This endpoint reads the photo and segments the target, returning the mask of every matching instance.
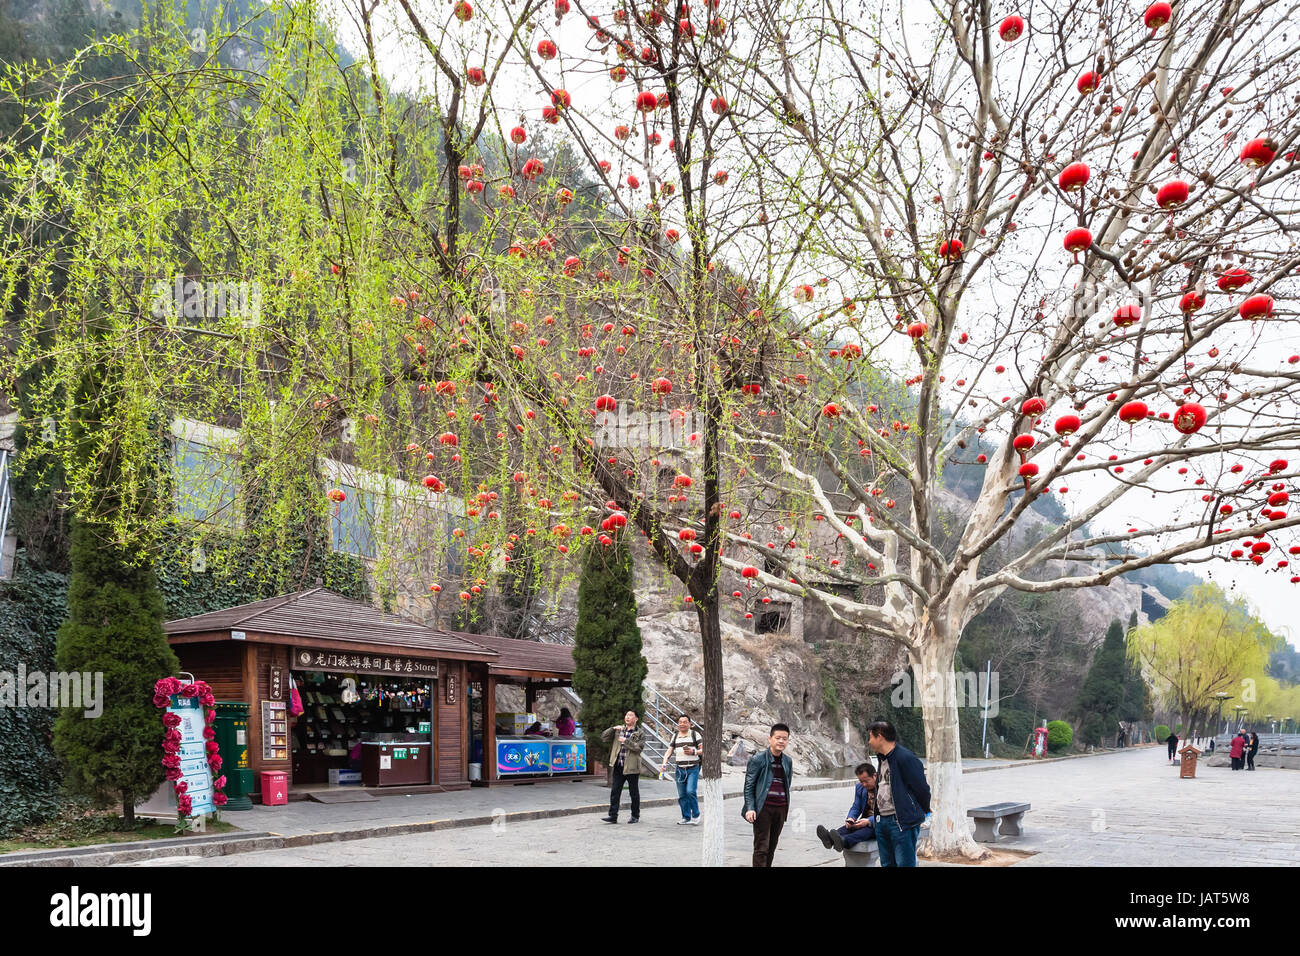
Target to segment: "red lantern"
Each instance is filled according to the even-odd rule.
[[[1240,154],[1240,160],[1248,166],[1259,167],[1272,162],[1276,155],[1277,145],[1270,137],[1260,137],[1249,141],[1243,148]]]
[[[1012,42],[1018,38],[1024,32],[1024,22],[1022,18],[1016,15],[1012,15],[1005,18],[1000,25],[999,32],[1001,39],[1008,43]]]
[[[1022,434],[1015,436],[1012,443],[1014,449],[1023,455],[1034,447],[1035,443],[1034,437],[1029,434]]]
[[[1058,435],[1067,436],[1076,432],[1082,425],[1081,419],[1077,415],[1071,414],[1067,414],[1058,418],[1055,423],[1054,428]]]
[[[654,93],[648,91],[644,91],[638,94],[636,102],[636,108],[643,113],[648,113],[652,112],[657,108],[658,100]]]
[[[1204,407],[1198,403],[1190,402],[1179,407],[1175,413],[1173,420],[1176,430],[1184,434],[1193,434],[1203,427],[1207,419],[1207,413]]]
[[[1227,271],[1218,279],[1217,285],[1220,290],[1227,292],[1232,292],[1248,284],[1253,279],[1244,269],[1235,268]]]
[[[549,61],[555,57],[558,51],[554,42],[548,39],[544,39],[538,42],[536,49],[538,55],[541,59]]]
[[[1089,71],[1082,74],[1079,78],[1076,85],[1078,92],[1082,95],[1086,95],[1092,92],[1099,86],[1100,80],[1100,74],[1093,71]]]
[[[1081,227],[1070,230],[1066,235],[1063,244],[1066,250],[1074,255],[1074,262],[1078,261],[1078,253],[1085,251],[1092,245],[1092,235],[1089,229]]]
[[[939,256],[950,261],[958,261],[961,257],[963,247],[963,243],[959,240],[954,239],[950,241],[945,241],[940,244],[938,251]]]
[[[1113,321],[1116,326],[1123,329],[1140,321],[1141,317],[1141,306],[1132,302],[1121,306],[1116,309],[1113,317]]]
[[[1119,414],[1120,420],[1131,425],[1146,418],[1148,414],[1148,407],[1144,402],[1138,401],[1132,401],[1123,405],[1120,410]]]
[[[1153,3],[1145,11],[1144,20],[1146,26],[1154,32],[1170,21],[1172,14],[1171,5],[1163,0]]]
[[[1019,467],[1018,474],[1028,483],[1029,479],[1037,476],[1039,470],[1038,465],[1032,462],[1026,462]]]
[[[1035,416],[1041,414],[1046,408],[1046,403],[1041,397],[1032,397],[1025,400],[1021,407],[1021,414],[1029,416]]]
[[[1186,202],[1189,195],[1189,188],[1186,182],[1179,180],[1173,180],[1158,189],[1156,200],[1158,205],[1163,209],[1174,209]]]
[[[1068,193],[1078,191],[1090,180],[1090,168],[1082,162],[1077,162],[1064,167],[1058,178],[1058,185],[1061,190]]]
[[[1204,295],[1194,290],[1184,294],[1179,301],[1179,309],[1185,314],[1190,314],[1194,313],[1204,306],[1206,300]]]
[[[1273,315],[1274,301],[1271,296],[1264,294],[1256,294],[1248,297],[1244,300],[1239,309],[1240,316],[1245,319],[1271,318]]]

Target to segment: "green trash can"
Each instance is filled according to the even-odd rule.
[[[251,795],[253,788],[253,774],[249,763],[248,746],[249,705],[245,702],[217,702],[214,707],[216,713],[214,728],[222,762],[221,772],[227,777],[226,794],[229,800],[224,809],[233,810],[251,810],[253,806]]]

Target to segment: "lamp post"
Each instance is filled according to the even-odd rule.
[[[1219,692],[1214,695],[1217,701],[1216,722],[1216,726],[1221,722],[1222,718],[1221,713],[1222,705],[1225,700],[1232,699],[1232,695],[1230,695],[1225,692]],[[1225,725],[1220,733],[1226,733],[1227,729]]]

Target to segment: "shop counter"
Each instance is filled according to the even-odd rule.
[[[368,787],[377,787],[407,785],[424,785],[431,784],[432,746],[430,742],[417,743],[407,742],[367,742],[362,742],[361,763],[362,784]]]

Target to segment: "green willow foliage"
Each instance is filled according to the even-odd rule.
[[[150,552],[173,519],[166,487],[148,482],[161,422],[186,419],[238,429],[229,447],[263,539],[285,541],[338,510],[307,466],[330,459],[375,477],[378,582],[389,592],[413,566],[430,583],[454,579],[445,550],[454,547],[465,589],[486,584],[522,534],[564,542],[590,524],[616,478],[654,485],[654,532],[690,517],[685,490],[670,483],[679,470],[716,484],[716,501],[737,501],[752,451],[740,444],[730,422],[754,404],[743,385],[792,375],[813,345],[775,329],[782,313],[772,304],[787,275],[779,270],[758,287],[702,258],[706,212],[698,204],[689,262],[663,241],[657,206],[632,215],[592,198],[572,150],[544,139],[515,148],[496,124],[442,106],[438,90],[395,95],[365,66],[340,58],[316,6],[276,3],[261,14],[256,46],[240,28],[213,24],[205,56],[190,50],[182,9],[153,5],[139,30],[93,43],[79,58],[126,64],[117,82],[85,82],[72,65],[9,69],[0,92],[26,110],[21,136],[0,154],[0,175],[17,186],[6,202],[0,293],[20,317],[15,361],[0,373],[0,389],[23,394],[25,420],[56,424],[33,450],[63,464],[74,512],[109,527],[120,546]],[[674,454],[665,461],[602,460],[592,441],[598,395],[618,393],[624,411],[675,415]],[[121,392],[90,456],[75,456],[66,427],[76,415],[75,383],[97,366],[114,368]],[[102,507],[96,465],[111,454],[122,478],[113,509]],[[781,502],[794,515],[790,538],[811,528],[815,507],[796,491]],[[577,574],[565,551],[547,546],[535,574]],[[457,183],[466,171],[494,179],[473,202]],[[218,522],[208,522],[196,542],[212,552],[226,546]],[[845,362],[828,392],[868,367]],[[764,429],[777,437],[799,425],[774,416]],[[671,398],[647,388],[655,375],[674,382]],[[546,171],[531,179],[523,170],[527,156],[541,157]],[[734,218],[753,216],[756,207],[721,210]],[[565,182],[578,188],[571,207],[561,197]],[[432,494],[420,483],[427,475],[447,490]],[[696,600],[721,600],[708,581]],[[347,483],[347,474],[326,476],[328,488]],[[256,71],[229,65],[255,56]],[[513,182],[513,200],[491,193]]]

